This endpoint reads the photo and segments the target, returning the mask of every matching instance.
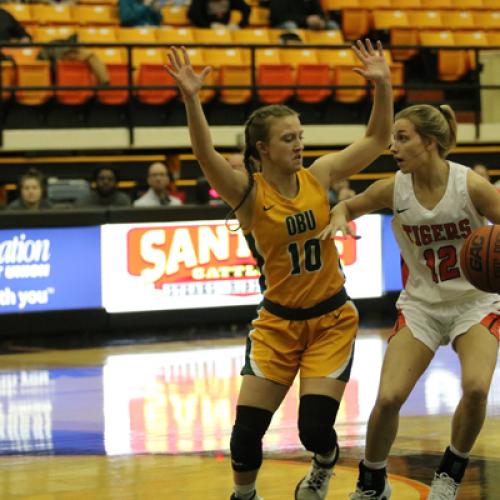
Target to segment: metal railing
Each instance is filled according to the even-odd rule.
[[[5,92],[12,92],[15,100],[15,92],[20,90],[24,92],[49,90],[54,92],[59,91],[83,90],[106,91],[125,90],[129,92],[128,106],[129,110],[127,124],[130,145],[134,145],[134,128],[130,118],[132,111],[132,94],[139,90],[156,90],[177,89],[177,85],[134,85],[134,74],[133,49],[153,48],[167,50],[171,47],[179,47],[179,44],[154,43],[61,43],[33,43],[0,43],[0,52],[4,48],[20,48],[66,47],[70,49],[81,48],[114,48],[126,50],[127,79],[127,85],[112,85],[107,86],[97,85],[65,86],[59,85],[35,86],[3,85],[3,77],[4,65],[0,63],[0,96]],[[473,91],[475,106],[475,135],[479,138],[481,118],[481,90],[500,90],[500,85],[481,85],[480,81],[481,65],[479,61],[479,55],[480,51],[500,50],[500,46],[446,46],[437,45],[433,46],[411,45],[386,45],[385,50],[416,50],[421,54],[426,52],[431,53],[441,50],[449,52],[456,51],[472,51],[476,62],[475,67],[469,73],[469,82],[459,81],[444,82],[440,81],[425,83],[408,83],[403,81],[403,85],[393,85],[394,89],[413,90],[468,90]],[[219,44],[208,47],[200,44],[182,44],[187,48],[200,48],[205,50],[216,49],[239,49],[250,50],[251,85],[207,85],[202,89],[218,91],[223,90],[251,90],[251,102],[259,103],[258,90],[271,89],[311,90],[330,89],[369,89],[369,83],[362,85],[257,85],[256,51],[268,48],[278,48],[282,50],[313,49],[350,49],[350,45],[335,45],[313,44],[287,45],[270,44],[264,45],[232,44]],[[5,99],[0,99],[0,123],[2,123],[5,111]],[[0,146],[3,146],[3,127],[0,127]]]

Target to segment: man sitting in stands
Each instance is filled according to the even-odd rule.
[[[128,195],[118,190],[118,178],[117,174],[113,168],[106,166],[102,166],[96,170],[94,175],[95,189],[83,198],[76,201],[75,206],[80,207],[107,207],[111,206],[118,207],[125,207],[131,205],[131,201]]]
[[[134,206],[139,207],[173,206],[177,206],[182,205],[182,201],[178,198],[168,193],[168,187],[171,181],[168,170],[165,164],[161,162],[156,162],[151,164],[148,170],[147,183],[149,187],[148,191],[134,202]]]
[[[230,29],[244,28],[248,25],[251,8],[244,0],[192,0],[188,12],[188,17],[194,26],[204,28],[215,28],[226,27]],[[230,15],[233,10],[240,11],[241,17],[238,25],[230,24]]]
[[[488,169],[485,165],[480,163],[476,163],[472,168],[475,172],[489,182],[491,182],[491,180]]]
[[[330,29],[339,29],[338,24],[329,18],[322,9],[321,4],[319,0],[270,0],[269,4],[270,8],[270,23],[272,27],[281,28],[288,30],[292,30],[302,28],[317,30]]]

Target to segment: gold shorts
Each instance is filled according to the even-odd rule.
[[[247,338],[247,346],[244,365],[241,375],[255,375],[287,386],[291,385],[296,375],[300,371],[300,378],[324,377],[345,381],[349,380],[354,350],[354,342],[358,328],[358,313],[353,303],[349,301],[338,308],[315,318],[304,320],[287,320],[273,314],[261,307],[259,315],[252,323],[252,329]]]

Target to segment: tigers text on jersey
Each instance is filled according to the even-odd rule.
[[[266,298],[281,305],[293,308],[305,308],[313,306],[335,294],[342,288],[345,278],[339,267],[339,259],[333,240],[319,240],[317,236],[330,220],[329,205],[326,191],[312,174],[302,167],[297,173],[299,187],[298,194],[293,198],[284,197],[268,184],[260,173],[254,174],[256,189],[255,207],[250,227],[244,229],[247,239],[262,272],[261,283],[262,290]]]
[[[443,196],[432,210],[427,209],[420,204],[415,195],[411,174],[396,173],[393,200],[394,216],[392,220],[392,228],[400,249],[403,261],[403,287],[402,297],[406,296],[430,303],[464,300],[486,293],[478,290],[465,279],[460,267],[460,252],[466,237],[475,229],[485,225],[487,220],[478,213],[471,200],[467,186],[467,176],[470,169],[457,163],[448,162],[450,168],[447,187]]]

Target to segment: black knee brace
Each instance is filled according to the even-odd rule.
[[[307,450],[318,454],[326,454],[332,452],[337,443],[337,436],[333,427],[339,407],[339,402],[330,397],[321,395],[305,395],[300,398],[298,427],[300,440]]]
[[[260,468],[262,461],[262,439],[270,424],[273,413],[267,410],[248,406],[237,406],[236,419],[232,432],[230,443],[232,466],[233,470],[240,472],[252,471]]]

